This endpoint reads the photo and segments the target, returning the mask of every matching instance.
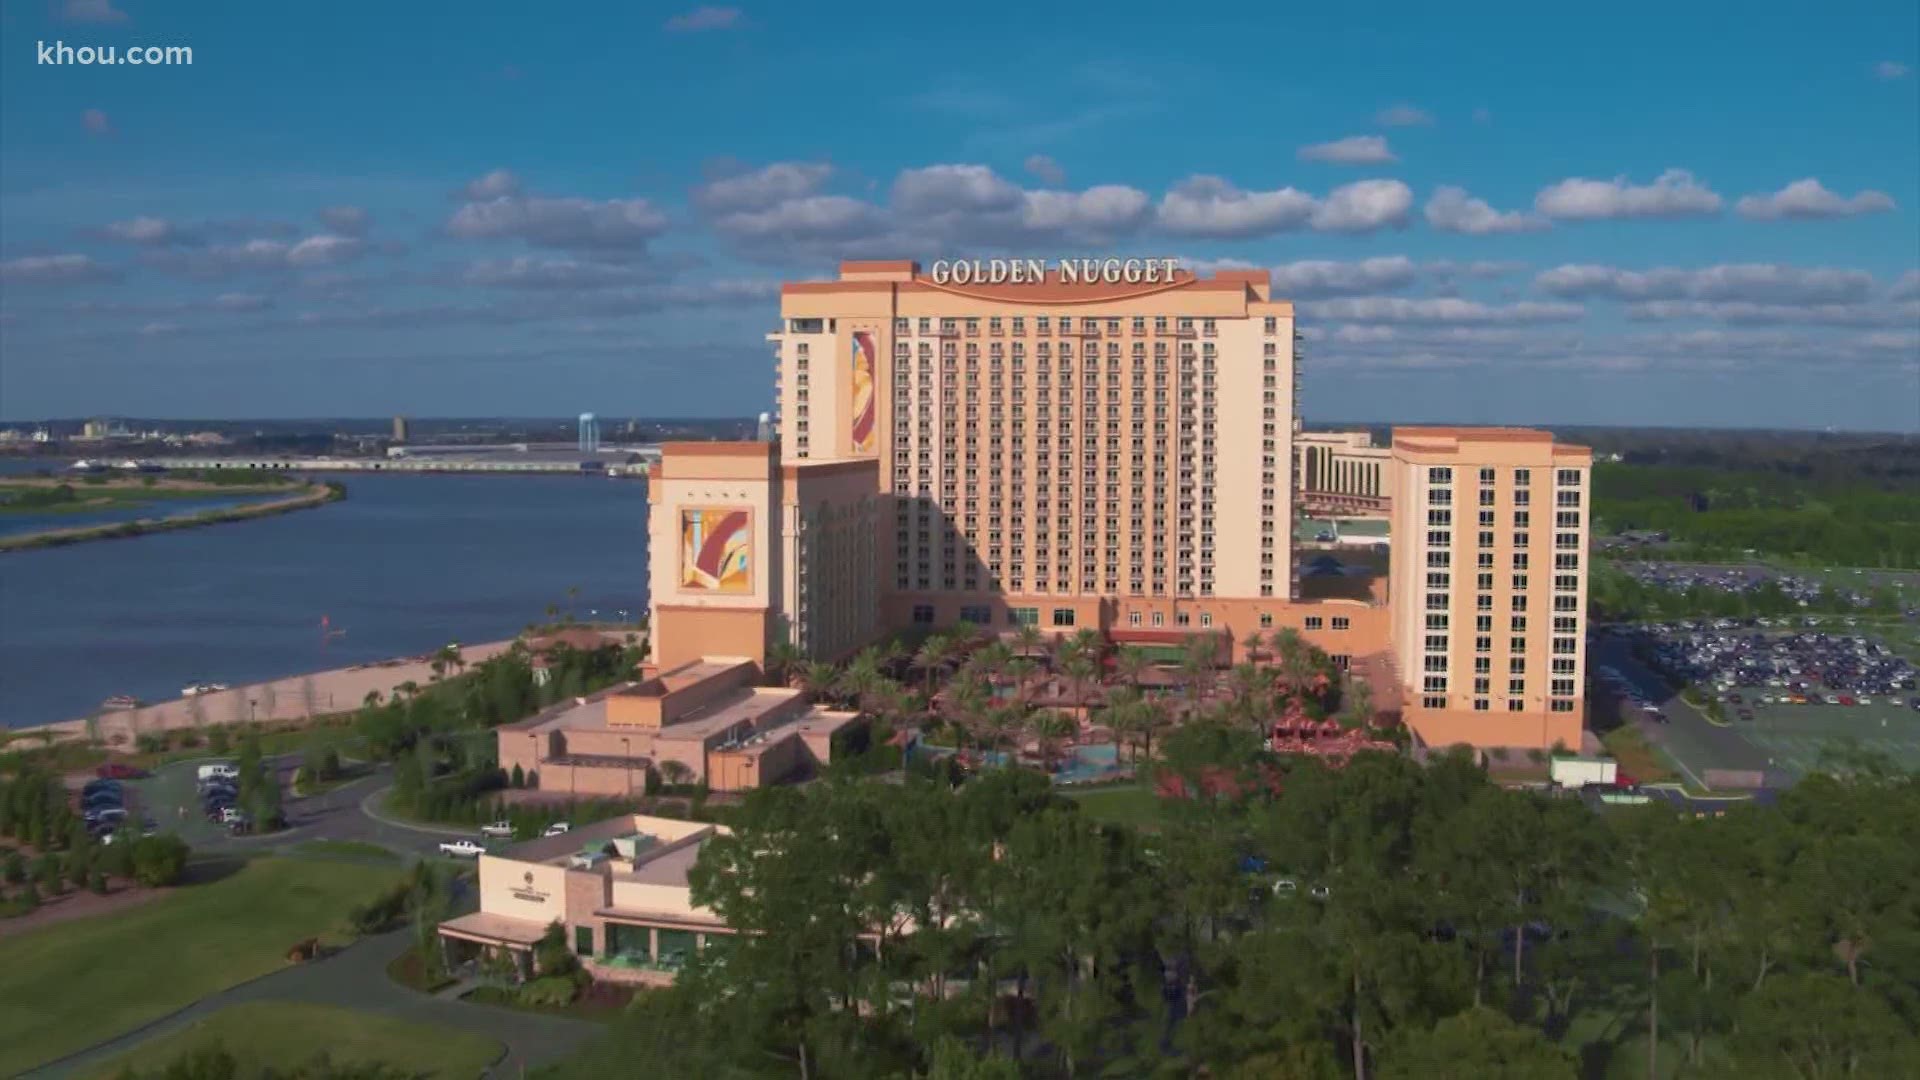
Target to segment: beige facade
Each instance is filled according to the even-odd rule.
[[[1394,429],[1389,485],[1392,510],[1391,644],[1398,666],[1407,723],[1431,746],[1465,742],[1480,746],[1579,747],[1584,716],[1586,569],[1591,452],[1583,447],[1556,444],[1547,432],[1520,429],[1415,427]]]
[[[531,974],[531,949],[556,922],[562,927],[570,947],[596,978],[627,983],[669,983],[680,966],[695,953],[724,945],[732,933],[713,911],[693,902],[687,874],[705,842],[727,832],[723,826],[633,814],[600,822],[564,835],[531,841],[479,859],[479,911],[442,922],[438,930],[451,959],[461,960],[482,949],[502,950],[517,959],[523,974]]]
[[[1381,517],[1387,515],[1386,478],[1390,460],[1389,448],[1374,446],[1370,432],[1301,432],[1295,436],[1294,456],[1295,495],[1304,513]]]
[[[1071,283],[1052,271],[1024,284],[938,284],[911,262],[843,263],[840,281],[786,285],[777,348],[780,435],[784,462],[875,461],[890,500],[877,554],[886,610],[925,624],[947,612],[979,622],[1042,611],[1041,627],[1067,629],[1054,613],[1071,611],[1079,627],[1099,600],[1133,598],[1164,606],[1222,598],[1288,599],[1290,561],[1293,314],[1290,302],[1272,300],[1265,271],[1224,271],[1209,279],[1179,270],[1170,282]]]

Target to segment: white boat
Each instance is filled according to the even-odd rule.
[[[183,697],[190,697],[224,691],[230,688],[226,684],[207,682],[190,684],[181,691]]]

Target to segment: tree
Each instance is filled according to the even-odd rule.
[[[929,699],[933,698],[936,677],[945,672],[955,655],[954,643],[943,634],[932,634],[924,641],[913,659],[913,666],[925,675],[925,693]]]
[[[683,762],[671,759],[659,761],[658,769],[664,782],[669,786],[680,787],[690,783],[694,776],[693,770]]]
[[[1575,1080],[1579,1075],[1573,1055],[1535,1029],[1518,1024],[1489,1008],[1475,1008],[1442,1020],[1430,1030],[1414,1030],[1399,1034],[1381,1056],[1380,1080]]]

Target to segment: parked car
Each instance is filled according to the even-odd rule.
[[[566,822],[557,822],[548,826],[542,835],[545,837],[551,837],[566,834],[570,829],[570,824]]]
[[[225,762],[200,765],[197,771],[197,781],[204,782],[218,778],[224,778],[238,781],[240,773],[236,765]]]
[[[123,808],[113,807],[88,812],[85,817],[86,822],[91,826],[96,827],[105,825],[111,828],[116,828],[127,819],[127,812]]]
[[[497,821],[481,827],[479,831],[483,837],[498,838],[511,838],[514,833],[513,825],[507,821]]]
[[[95,779],[87,782],[82,789],[82,797],[87,798],[101,792],[112,792],[118,794],[123,790],[122,786],[118,781],[107,779]]]
[[[147,770],[129,764],[116,762],[101,765],[96,770],[96,774],[99,778],[114,780],[143,779],[150,775]]]
[[[475,841],[466,839],[455,840],[439,844],[439,851],[444,854],[456,857],[471,857],[475,858],[484,853],[485,849],[482,845]]]

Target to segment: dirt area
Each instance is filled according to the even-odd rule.
[[[44,898],[40,907],[27,915],[0,920],[0,939],[25,933],[64,921],[126,910],[152,901],[170,893],[170,888],[153,889],[123,884],[114,891],[102,895],[86,891],[71,891],[54,898]]]

